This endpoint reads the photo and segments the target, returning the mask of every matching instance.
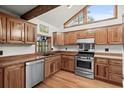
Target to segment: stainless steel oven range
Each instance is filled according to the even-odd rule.
[[[86,51],[88,52],[82,51],[84,52],[79,52],[75,59],[75,74],[86,77],[92,79],[94,79],[94,52],[90,52]]]

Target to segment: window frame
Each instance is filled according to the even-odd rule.
[[[97,21],[89,22],[87,20],[87,10],[90,6],[94,6],[92,5],[88,5],[86,6],[77,13],[64,23],[64,28],[74,27],[77,26],[88,24],[99,22],[104,21],[110,20],[117,19],[118,13],[117,15],[118,11],[118,6],[116,5],[114,5],[114,17],[105,19],[101,20],[103,19]],[[75,25],[69,26],[67,26],[69,23],[70,22],[78,15],[82,12],[83,14],[83,22],[84,23]]]

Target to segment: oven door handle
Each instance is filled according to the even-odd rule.
[[[77,62],[78,60],[82,61],[86,61],[87,62],[92,61],[94,60],[86,59],[79,59],[78,57]]]

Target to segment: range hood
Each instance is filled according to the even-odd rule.
[[[95,43],[95,39],[93,38],[88,38],[84,39],[77,39],[76,43],[79,44],[84,44],[84,43],[88,44],[89,43],[90,44]]]

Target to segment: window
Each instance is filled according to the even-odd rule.
[[[80,13],[75,16],[68,22],[66,26],[68,27],[78,25],[83,24],[83,12]]]
[[[74,16],[68,20],[68,21],[64,23],[64,27],[66,28],[67,27],[77,26],[78,25],[90,23],[104,20],[116,18],[117,16],[117,6],[115,5],[94,5],[90,6],[87,6],[81,10]]]
[[[91,22],[103,20],[111,18],[114,18],[115,16],[115,6],[113,5],[94,5],[87,8],[87,22]]]

